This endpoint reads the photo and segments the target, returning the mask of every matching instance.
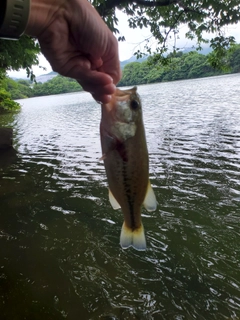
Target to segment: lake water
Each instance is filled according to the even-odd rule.
[[[161,319],[172,320],[193,319],[202,320],[240,319],[240,74],[217,77],[140,86],[138,90],[142,98],[144,117],[150,160],[150,177],[158,202],[158,210],[153,213],[142,212],[148,248],[144,253],[133,249],[121,250],[119,239],[123,218],[121,212],[113,210],[109,204],[106,177],[102,161],[99,132],[100,108],[87,93],[68,94],[20,100],[22,107],[20,114],[0,116],[0,125],[14,128],[14,146],[18,153],[0,157],[0,318],[4,320],[91,319]]]

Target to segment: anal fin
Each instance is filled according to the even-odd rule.
[[[120,209],[121,207],[113,195],[110,189],[109,190],[109,200],[114,210]]]
[[[143,204],[147,211],[151,212],[156,210],[157,206],[157,201],[153,190],[151,186],[150,182],[149,180],[146,195]]]

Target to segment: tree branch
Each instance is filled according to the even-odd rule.
[[[168,6],[172,4],[179,3],[182,1],[178,0],[158,0],[154,1],[144,0],[135,0],[134,2],[140,5],[148,7],[155,7],[164,6]]]
[[[185,12],[190,12],[201,13],[197,11],[189,8],[182,3],[182,0],[156,0],[152,1],[146,0],[135,0],[134,2],[140,5],[147,7],[160,7],[169,6],[173,4],[177,4],[184,9]]]
[[[191,12],[200,13],[200,12],[189,8],[182,3],[182,0],[152,0],[154,1],[148,0],[136,0],[132,1],[126,0],[106,0],[96,7],[97,10],[102,17],[105,17],[110,14],[110,12],[113,8],[130,4],[134,4],[134,3],[140,6],[149,7],[164,7],[169,6],[173,4],[177,4],[182,8],[183,8],[185,12]]]

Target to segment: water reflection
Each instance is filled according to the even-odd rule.
[[[119,247],[119,236],[123,219],[120,212],[113,211],[108,202],[105,173],[100,158],[99,124],[100,116],[99,106],[92,101],[90,95],[83,93],[21,100],[24,105],[21,112],[17,115],[0,119],[1,125],[14,127],[15,135],[14,140],[18,155],[13,161],[0,169],[0,238],[1,242],[0,261],[0,310],[4,319],[89,319],[240,319],[240,290],[239,211],[240,189],[239,176],[240,142],[239,75],[222,77],[160,84],[139,87],[144,107],[144,116],[150,156],[150,174],[159,204],[158,211],[150,214],[142,211],[148,246],[147,252],[137,252],[131,249],[124,251]]]

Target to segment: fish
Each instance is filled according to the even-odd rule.
[[[100,125],[100,135],[101,139],[102,155],[109,187],[109,199],[113,209],[121,209],[124,219],[120,236],[120,244],[123,250],[131,246],[138,250],[146,250],[146,239],[141,217],[141,211],[142,205],[150,212],[155,211],[157,206],[156,198],[149,179],[149,159],[143,120],[141,99],[137,91],[137,86],[132,88],[127,90],[117,89],[110,102],[106,104],[102,104],[102,115]]]

